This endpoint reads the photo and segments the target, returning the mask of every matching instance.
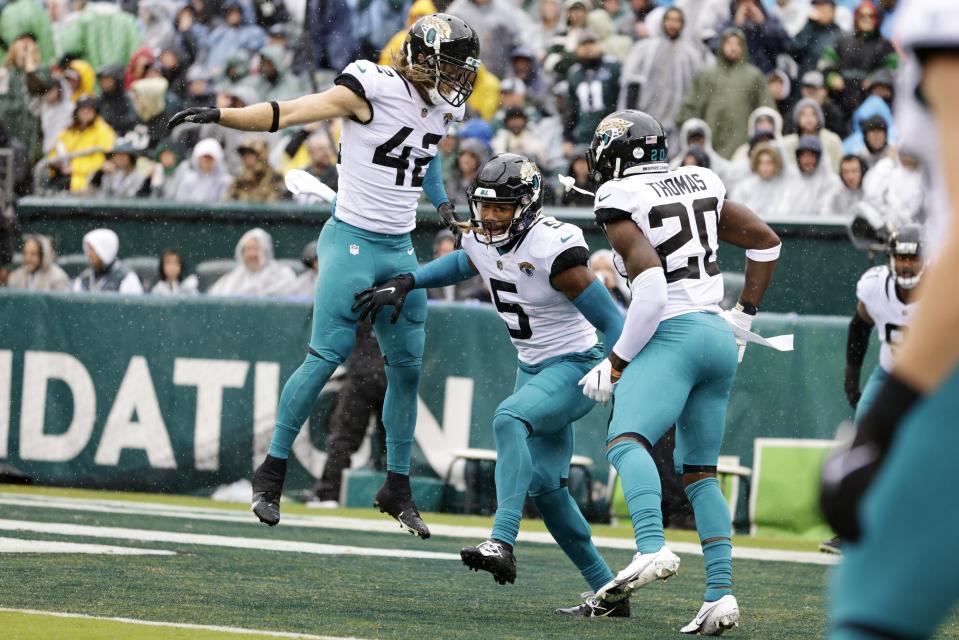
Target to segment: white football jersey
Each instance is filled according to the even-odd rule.
[[[896,37],[906,52],[898,78],[894,113],[903,148],[919,156],[923,163],[925,178],[929,186],[925,203],[924,248],[926,260],[933,258],[949,230],[951,210],[939,152],[940,137],[936,122],[928,108],[917,99],[916,94],[922,71],[912,49],[926,47],[959,49],[959,3],[954,0],[909,0],[900,4],[897,14]]]
[[[554,356],[589,351],[598,341],[595,329],[564,294],[551,286],[550,279],[556,259],[571,249],[579,249],[564,256],[558,266],[563,265],[572,256],[581,256],[584,265],[589,251],[581,230],[576,226],[561,222],[552,217],[540,216],[516,245],[502,255],[498,248],[478,242],[473,233],[463,234],[462,247],[488,286],[498,313],[505,323],[520,360],[525,364],[536,365]]]
[[[905,304],[899,300],[895,290],[895,278],[887,264],[871,268],[865,272],[857,284],[857,297],[863,304],[875,324],[881,344],[880,357],[880,364],[888,373],[892,371],[896,347],[904,340],[906,327],[910,324],[917,303]]]
[[[437,147],[450,122],[462,120],[465,107],[453,107],[445,103],[435,106],[426,104],[410,83],[394,69],[359,59],[347,66],[335,82],[364,95],[372,110],[372,120],[365,124],[353,119],[344,119],[338,159],[338,193],[336,203],[336,218],[363,229],[380,233],[397,235],[414,230],[416,208],[427,166],[437,152]]]
[[[724,293],[722,277],[717,260],[718,242],[718,226],[726,191],[722,182],[714,172],[706,168],[687,166],[664,172],[637,174],[604,183],[596,193],[594,212],[599,223],[629,218],[637,225],[659,254],[667,280],[667,300],[662,320],[695,311],[719,313]],[[627,276],[621,257],[616,255],[614,261],[623,276]]]

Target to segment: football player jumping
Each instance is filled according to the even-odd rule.
[[[665,546],[661,507],[661,482],[649,451],[672,424],[676,423],[675,465],[691,502],[706,564],[706,589],[701,610],[681,632],[716,636],[739,622],[739,608],[732,591],[731,517],[715,476],[729,397],[737,366],[737,341],[729,324],[734,324],[740,337],[739,360],[754,316],[771,278],[781,247],[778,236],[746,206],[725,200],[725,186],[711,170],[690,166],[669,171],[666,134],[660,123],[646,113],[627,109],[607,116],[597,127],[587,155],[593,180],[600,185],[595,195],[594,216],[604,228],[624,276],[629,279],[632,296],[623,331],[610,354],[582,380],[584,394],[601,401],[615,398],[607,438],[607,458],[619,473],[633,525],[637,551],[632,562],[596,593],[601,600],[619,588],[629,593],[659,578],[664,580],[676,573],[681,560]],[[745,285],[734,311],[722,312],[723,280],[716,257],[719,240],[746,249]]]
[[[959,549],[954,540],[959,527],[959,511],[955,507],[955,460],[959,445],[959,301],[956,291],[956,275],[959,269],[959,118],[959,5],[953,0],[909,0],[900,6],[896,32],[904,53],[895,113],[901,137],[917,150],[929,170],[923,247],[930,262],[922,277],[921,294],[910,328],[871,407],[859,417],[854,442],[828,461],[823,471],[822,508],[835,532],[845,540],[843,561],[833,576],[829,639],[929,638],[959,600]]]
[[[489,571],[498,583],[514,582],[516,575],[515,545],[526,495],[531,495],[550,532],[594,591],[614,579],[611,571],[591,541],[591,530],[566,487],[574,440],[573,422],[587,414],[595,404],[577,391],[577,382],[603,358],[604,350],[595,333],[598,328],[611,346],[620,336],[623,318],[606,289],[587,267],[589,252],[580,229],[541,214],[544,184],[536,165],[523,156],[508,153],[494,156],[481,169],[468,191],[472,231],[463,236],[461,249],[358,294],[357,308],[374,315],[384,306],[393,306],[392,319],[405,309],[404,303],[414,291],[449,285],[480,274],[486,282],[519,356],[514,393],[498,405],[492,422],[498,458],[495,473],[498,506],[490,539],[461,551],[462,560],[470,569]],[[555,613],[590,617],[630,615],[627,595],[620,589],[602,603],[587,593],[585,603]]]
[[[339,187],[334,216],[324,225],[318,241],[318,271],[311,338],[306,359],[285,384],[279,402],[277,421],[267,457],[253,475],[253,510],[261,521],[271,526],[279,523],[281,494],[290,448],[318,395],[336,367],[348,357],[355,339],[357,316],[351,309],[354,291],[417,267],[409,232],[415,227],[416,202],[424,190],[448,224],[455,225],[456,217],[442,183],[436,149],[450,121],[463,119],[465,102],[471,94],[479,62],[479,40],[474,30],[459,18],[445,14],[433,14],[418,19],[409,30],[404,47],[390,68],[359,59],[346,67],[330,90],[285,102],[261,103],[238,109],[190,108],[175,115],[169,124],[217,122],[223,126],[247,131],[269,131],[343,116],[344,122],[338,163]],[[375,505],[399,521],[402,528],[425,539],[430,535],[413,502],[409,482],[410,459],[416,418],[417,392],[425,335],[426,291],[412,292],[401,316],[390,323],[384,318],[373,326],[385,357],[388,384],[383,413],[387,436],[387,481],[376,495]]]

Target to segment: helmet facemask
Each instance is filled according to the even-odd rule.
[[[534,163],[528,162],[523,165],[518,185],[515,177],[505,184],[495,185],[474,183],[468,194],[470,213],[470,220],[476,240],[481,243],[492,246],[501,246],[525,232],[536,218],[541,208],[542,198],[542,178]]]
[[[462,106],[472,94],[480,61],[475,57],[478,53],[478,42],[472,43],[469,39],[459,38],[452,32],[447,22],[434,15],[423,18],[412,27],[404,48],[404,52],[409,65],[422,66],[433,79],[433,86],[427,90],[430,102],[435,106],[446,103],[454,107]],[[413,36],[416,30],[416,43],[414,47]]]
[[[918,285],[924,269],[924,265],[917,251],[901,250],[897,246],[897,252],[890,254],[890,269],[893,273],[898,286],[904,289],[911,289]],[[906,245],[907,250],[910,243],[900,243],[900,245]]]

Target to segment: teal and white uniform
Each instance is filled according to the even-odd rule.
[[[612,573],[591,542],[591,530],[566,487],[574,443],[573,423],[587,414],[596,404],[581,393],[577,382],[605,357],[594,327],[572,301],[552,286],[552,276],[575,266],[586,266],[590,252],[579,227],[540,215],[520,238],[501,248],[479,243],[473,234],[464,234],[461,247],[490,289],[497,310],[519,355],[514,393],[500,403],[494,415],[493,426],[498,458],[496,467],[497,513],[491,538],[514,545],[526,496],[531,495],[549,530],[594,590],[612,579]],[[604,302],[617,314],[614,303],[599,283],[593,283],[605,296]]]
[[[618,471],[633,524],[637,551],[643,554],[658,552],[664,545],[659,474],[644,442],[650,450],[673,424],[677,425],[674,461],[677,472],[715,472],[724,433],[726,412],[737,366],[737,344],[728,323],[718,315],[723,294],[723,278],[717,261],[718,229],[726,191],[722,181],[709,168],[683,167],[674,170],[638,173],[604,183],[596,193],[594,212],[599,224],[631,219],[659,253],[667,284],[667,301],[657,330],[636,357],[628,364],[615,388],[613,412],[607,436],[607,443],[626,435],[607,451],[607,458]],[[694,511],[707,565],[706,601],[715,601],[732,591],[730,516],[715,477],[707,477],[685,487]]]
[[[843,560],[832,579],[831,640],[878,638],[927,638],[959,601],[959,547],[954,543],[959,526],[959,511],[956,507],[955,461],[959,443],[959,368],[955,369],[937,391],[919,400],[903,418],[885,462],[863,499],[859,513],[863,534],[859,542],[845,546]],[[941,140],[934,117],[915,96],[922,70],[913,51],[924,48],[955,49],[959,55],[959,4],[952,0],[906,0],[899,9],[898,39],[907,54],[896,94],[896,118],[903,142],[919,155],[928,170],[924,248],[932,261],[949,228],[952,208],[941,168],[938,144],[955,142]]]
[[[334,216],[324,225],[317,244],[318,267],[311,339],[307,359],[286,383],[280,398],[276,428],[270,447],[270,456],[287,459],[291,446],[323,386],[337,366],[348,358],[355,339],[357,313],[351,310],[356,292],[400,274],[416,270],[417,261],[409,233],[415,226],[417,200],[424,187],[436,206],[448,200],[438,176],[439,164],[432,161],[449,122],[463,119],[464,107],[428,104],[396,70],[361,60],[349,64],[334,82],[350,89],[368,101],[372,115],[368,122],[345,118],[338,157],[339,188]],[[378,318],[373,328],[385,357],[388,385],[383,414],[387,435],[387,470],[408,475],[416,416],[416,394],[425,339],[426,291],[410,292],[398,322],[391,325],[386,314]]]
[[[887,265],[880,265],[872,268],[865,272],[857,284],[857,298],[863,304],[874,323],[880,342],[879,364],[873,371],[868,379],[856,408],[855,415],[856,421],[869,409],[888,374],[893,368],[895,348],[904,340],[906,330],[915,311],[916,303],[903,303],[896,294],[895,276]]]

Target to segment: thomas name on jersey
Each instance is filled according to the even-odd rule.
[[[654,190],[658,198],[665,198],[670,196],[677,197],[697,192],[704,192],[708,191],[708,187],[706,183],[699,175],[690,174],[670,177],[663,180],[647,183],[647,185]]]

